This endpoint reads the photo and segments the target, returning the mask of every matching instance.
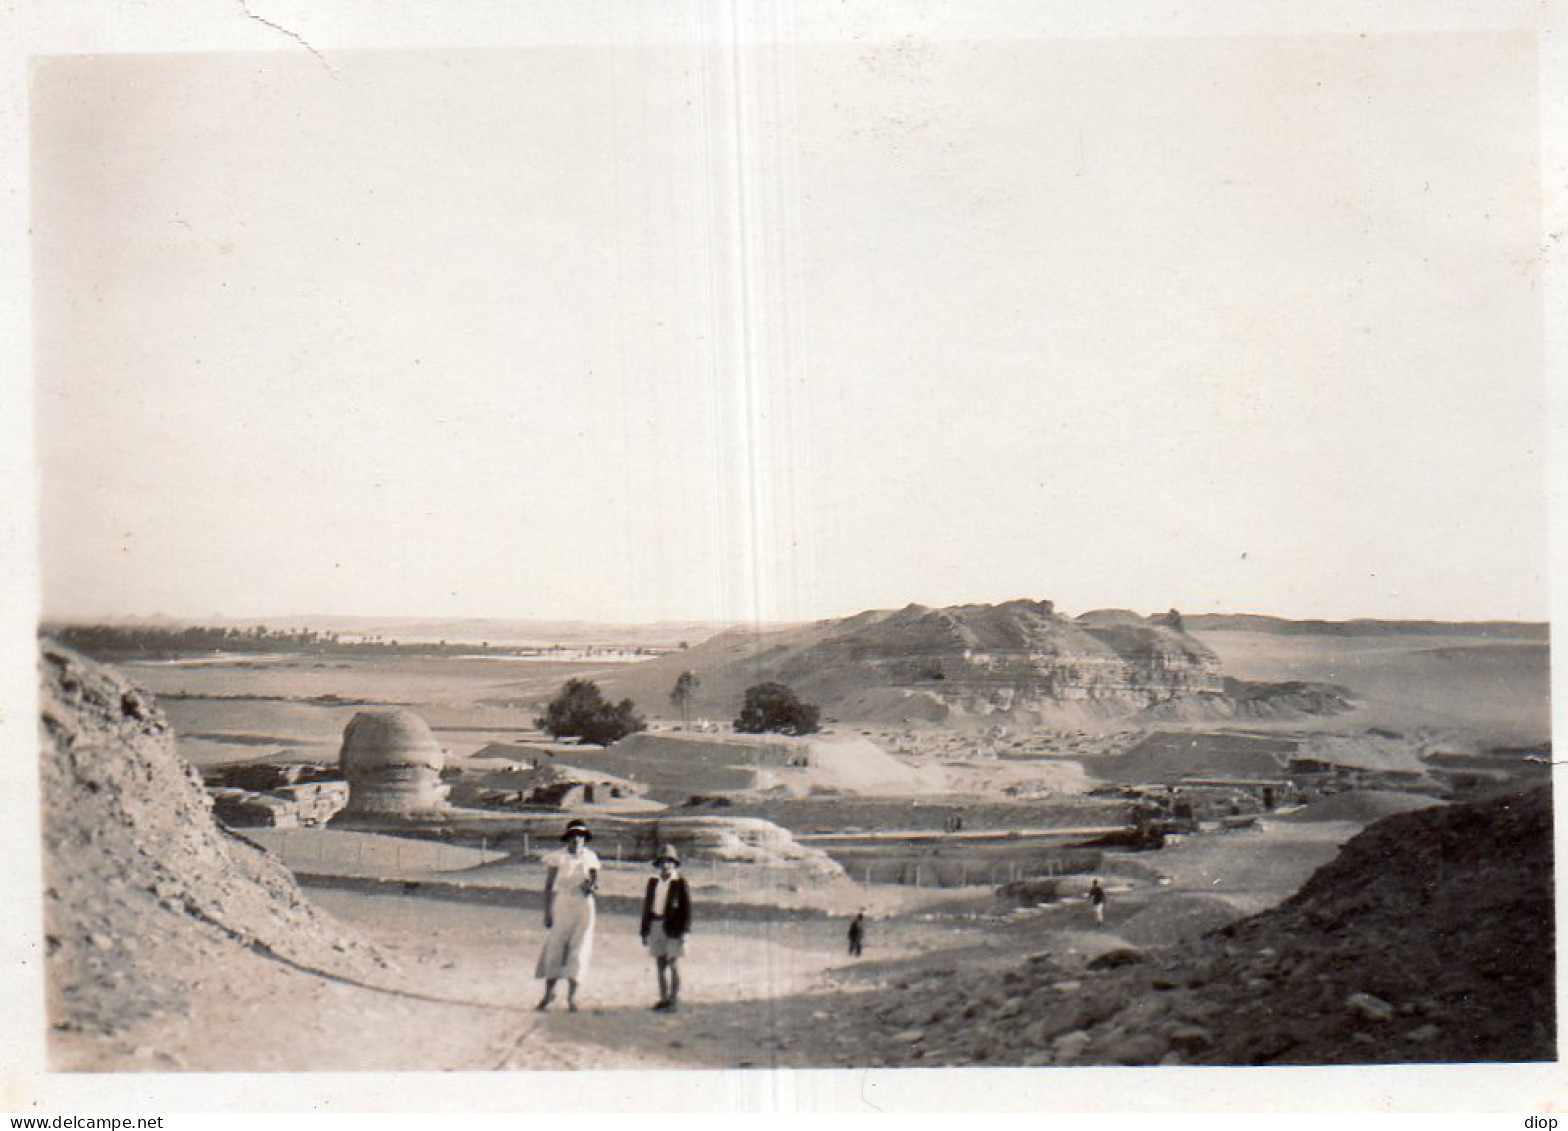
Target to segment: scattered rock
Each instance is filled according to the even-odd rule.
[[[1358,992],[1349,996],[1345,1003],[1348,1009],[1356,1015],[1371,1021],[1380,1022],[1389,1020],[1395,1016],[1396,1010],[1393,1005],[1369,993]]]
[[[1173,1049],[1190,1054],[1198,1052],[1210,1046],[1213,1042],[1213,1034],[1207,1029],[1200,1026],[1182,1025],[1173,1030],[1169,1035],[1168,1042]]]
[[[1131,1035],[1120,1041],[1109,1049],[1108,1058],[1111,1062],[1124,1065],[1149,1065],[1158,1064],[1168,1051],[1164,1042],[1152,1034],[1144,1033]]]
[[[1080,1056],[1092,1042],[1090,1034],[1080,1029],[1059,1035],[1052,1043],[1052,1050],[1058,1062],[1074,1060]]]
[[[1245,1063],[1257,1065],[1269,1064],[1279,1060],[1299,1046],[1299,1040],[1295,1035],[1277,1029],[1266,1030],[1252,1038],[1246,1056]]]
[[[146,720],[151,719],[155,709],[149,696],[137,689],[133,689],[123,692],[121,699],[121,710],[123,715],[134,720]]]
[[[1141,952],[1128,948],[1119,948],[1100,955],[1089,962],[1086,967],[1091,970],[1107,970],[1144,963],[1145,959]]]

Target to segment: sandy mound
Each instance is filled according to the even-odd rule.
[[[804,775],[812,787],[868,795],[907,795],[941,791],[945,786],[945,776],[941,768],[933,765],[917,766],[902,761],[867,739],[858,737],[842,737],[807,741],[805,748]]]
[[[667,779],[687,795],[757,790],[800,797],[816,791],[831,791],[873,796],[908,796],[941,791],[946,785],[941,767],[912,765],[894,756],[875,743],[860,736],[815,735],[811,736],[669,733],[640,733],[625,738],[591,764],[612,767],[632,780],[661,784]]]
[[[1421,758],[1422,742],[1419,737],[1388,732],[1369,731],[1359,734],[1337,734],[1317,733],[1304,736],[1298,751],[1300,757],[1345,767],[1386,772],[1423,772],[1428,768]]]
[[[1214,896],[1173,894],[1167,897],[1154,899],[1123,922],[1113,924],[1115,932],[1126,941],[1140,948],[1172,945],[1204,934],[1235,921],[1241,916],[1233,904]]]
[[[1087,776],[1080,762],[1069,760],[1042,760],[1029,761],[1004,761],[994,760],[964,764],[950,763],[943,766],[948,790],[955,794],[973,794],[991,797],[999,794],[1020,800],[1039,799],[1086,793],[1096,783]]]
[[[953,714],[953,708],[934,691],[897,688],[872,688],[847,694],[834,707],[837,717],[881,725],[904,725],[946,722]]]
[[[176,755],[172,730],[150,696],[74,652],[45,642],[41,662],[41,731],[49,1007],[55,1030],[109,1035],[183,1004],[211,964],[247,949],[300,965],[350,972],[380,961],[367,945],[306,903],[288,872],[269,856],[226,833],[212,820],[210,803],[197,774]]]
[[[1289,739],[1214,732],[1159,731],[1147,736],[1124,754],[1101,756],[1085,761],[1086,771],[1103,780],[1125,782],[1176,782],[1189,777],[1211,777],[1253,779],[1282,779],[1295,742]]]
[[[691,760],[717,760],[729,764],[787,764],[795,750],[806,740],[783,735],[750,735],[727,731],[715,733],[656,731],[642,731],[625,737],[609,748],[619,754],[631,754],[646,757],[673,757]]]
[[[1338,794],[1307,805],[1278,819],[1301,822],[1328,821],[1354,821],[1368,823],[1390,815],[1428,808],[1443,803],[1428,796],[1390,791],[1362,790]]]
[[[1507,797],[1390,816],[1363,830],[1282,906],[1168,950],[1120,953],[1118,969],[1063,969],[1048,956],[1004,975],[935,973],[910,985],[894,1002],[880,999],[862,1045],[866,1056],[890,1063],[951,1064],[1295,1064],[1553,1060],[1556,1054],[1552,815],[1550,789],[1539,788]],[[905,1037],[918,1029],[925,1039],[917,1046]]]

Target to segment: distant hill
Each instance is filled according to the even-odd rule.
[[[1189,632],[1249,632],[1282,635],[1376,636],[1393,635],[1414,635],[1482,637],[1500,641],[1512,640],[1538,642],[1549,639],[1549,624],[1539,622],[1485,621],[1448,622],[1424,620],[1355,619],[1346,621],[1294,620],[1255,614],[1202,614],[1183,616],[1183,622]]]
[[[931,608],[916,604],[768,632],[733,629],[692,648],[616,672],[600,680],[613,696],[631,696],[644,711],[673,715],[668,696],[682,670],[694,671],[700,679],[691,716],[725,722],[733,717],[746,687],[768,679],[782,681],[838,719],[885,723],[954,721],[966,718],[1057,719],[1124,715],[1179,704],[1194,717],[1227,717],[1275,709],[1253,694],[1243,701],[1228,689],[1215,654],[1185,630],[1177,613],[1148,617],[1124,610],[1097,610],[1073,617],[1058,613],[1050,601],[1017,600],[1000,604]]]

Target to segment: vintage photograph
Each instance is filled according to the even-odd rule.
[[[622,7],[529,45],[341,49],[277,18],[258,49],[44,53],[30,59],[27,127],[41,616],[37,635],[47,1054],[51,1071],[87,1074],[1443,1065],[1557,1060],[1548,556],[1548,423],[1540,33],[1531,27],[1241,29],[1228,34],[1016,25],[990,4],[889,19],[887,5],[674,2]]]

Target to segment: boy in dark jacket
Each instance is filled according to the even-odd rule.
[[[683,953],[685,936],[689,930],[691,921],[691,904],[686,882],[678,873],[679,858],[673,846],[665,845],[653,862],[660,874],[648,881],[642,912],[640,933],[642,940],[655,960],[660,994],[658,1003],[652,1007],[655,1011],[676,1012],[680,985],[677,962]]]
[[[1097,877],[1092,883],[1088,897],[1096,926],[1103,925],[1106,901],[1106,895]]]

